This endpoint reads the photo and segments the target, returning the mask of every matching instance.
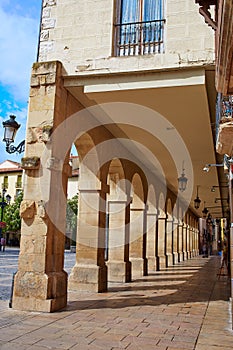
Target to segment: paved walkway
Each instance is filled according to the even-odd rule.
[[[111,284],[108,293],[97,294],[93,293],[69,293],[69,304],[65,310],[51,314],[19,312],[8,308],[8,301],[0,301],[0,350],[17,350],[31,349],[36,350],[59,350],[63,349],[82,350],[117,350],[121,349],[134,350],[156,349],[161,350],[193,349],[200,350],[233,349],[233,333],[231,329],[231,322],[229,306],[229,279],[225,276],[217,276],[220,263],[218,256],[206,259],[198,257],[127,284]]]

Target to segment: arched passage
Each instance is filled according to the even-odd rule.
[[[90,135],[86,133],[74,142],[77,149],[80,159],[79,197],[78,212],[77,241],[76,242],[76,263],[71,272],[69,279],[69,289],[76,290],[95,291],[99,292],[107,290],[107,269],[104,256],[105,248],[105,235],[106,195],[107,189],[101,184],[101,175],[99,167],[99,163],[94,141]]]

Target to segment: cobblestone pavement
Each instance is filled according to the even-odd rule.
[[[5,252],[0,251],[0,300],[9,300],[11,295],[11,291],[13,272],[14,274],[17,270],[18,262],[19,248],[12,248],[6,247],[6,248]],[[69,275],[71,269],[75,263],[75,254],[68,251],[66,251],[65,254],[65,269]],[[1,344],[0,347],[1,349]]]
[[[7,301],[0,301],[0,350],[21,350],[30,349],[37,350],[58,349],[87,350],[117,350],[121,349],[134,350],[156,349],[161,350],[189,349],[202,350],[229,350],[233,348],[233,333],[231,329],[231,322],[229,306],[229,280],[227,276],[217,276],[220,264],[219,257],[211,257],[207,259],[198,257],[179,264],[126,284],[110,284],[108,293],[83,293],[69,292],[69,304],[64,310],[50,314],[35,312],[31,313],[13,310],[8,308]],[[72,256],[68,254],[68,261]]]

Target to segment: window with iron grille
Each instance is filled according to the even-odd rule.
[[[165,22],[164,15],[164,0],[119,0],[118,7],[117,22],[115,25],[115,55],[118,56],[140,55],[162,53],[164,49],[164,26]]]

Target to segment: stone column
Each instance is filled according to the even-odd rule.
[[[108,280],[114,282],[131,282],[131,264],[129,260],[129,247],[128,236],[130,216],[129,205],[129,201],[121,199],[122,200],[112,199],[108,201],[108,213],[109,217],[108,238],[108,260],[107,264],[108,270]]]
[[[156,247],[156,235],[157,215],[157,211],[154,207],[153,209],[149,209],[147,212],[147,249],[146,249],[148,264],[148,270],[149,272],[153,272],[157,270]]]
[[[190,259],[191,257],[191,238],[192,240],[191,235],[191,226],[189,225],[187,225],[186,230],[187,234],[186,232],[187,236],[187,250],[186,255],[187,253],[187,259]]]
[[[66,206],[66,192],[67,180],[70,169],[68,162],[64,164],[64,160],[55,158],[56,146],[50,142],[50,134],[66,117],[65,103],[67,94],[63,87],[61,77],[62,67],[60,63],[55,62],[38,63],[34,64],[31,79],[31,84],[25,156],[22,160],[22,166],[25,170],[24,198],[21,204],[21,215],[22,219],[20,251],[17,272],[14,279],[13,304],[13,309],[48,312],[56,311],[66,306],[67,300],[67,273],[63,270],[64,264],[64,253]],[[44,165],[42,160],[44,151],[47,151],[48,158]],[[45,147],[48,141],[49,147]]]
[[[193,226],[190,226],[190,258],[194,257],[195,256],[194,249],[194,230]]]
[[[173,219],[171,215],[167,214],[166,227],[166,266],[172,266],[173,264]]]
[[[195,256],[198,256],[199,254],[199,231],[197,227],[195,226],[199,225],[195,222],[194,233],[194,244]]]
[[[145,253],[146,247],[146,242],[145,219],[145,207],[136,207],[132,205],[130,209],[130,261],[132,265],[132,279],[140,277],[147,274],[147,266],[146,251]]]
[[[166,213],[161,210],[160,210],[159,214],[158,223],[158,228],[157,245],[158,249],[157,250],[157,269],[159,270],[166,267],[166,242],[165,238],[166,232]]]
[[[183,226],[183,260],[187,260],[187,240],[188,228],[186,223],[184,221]]]
[[[180,220],[178,220],[178,224],[177,228],[178,232],[178,261],[180,262],[184,261],[183,250],[183,222]]]
[[[173,218],[173,264],[177,264],[179,262],[178,253],[179,247],[178,242],[179,244],[179,239],[178,235],[179,233],[178,224],[178,220],[175,218]]]
[[[93,183],[86,181],[80,181],[79,186],[79,198],[78,221],[76,251],[76,263],[71,272],[69,279],[69,289],[79,291],[84,291],[103,292],[107,290],[107,268],[104,257],[105,247],[105,234],[106,212],[106,194],[109,190],[109,186],[95,180],[97,181]]]

